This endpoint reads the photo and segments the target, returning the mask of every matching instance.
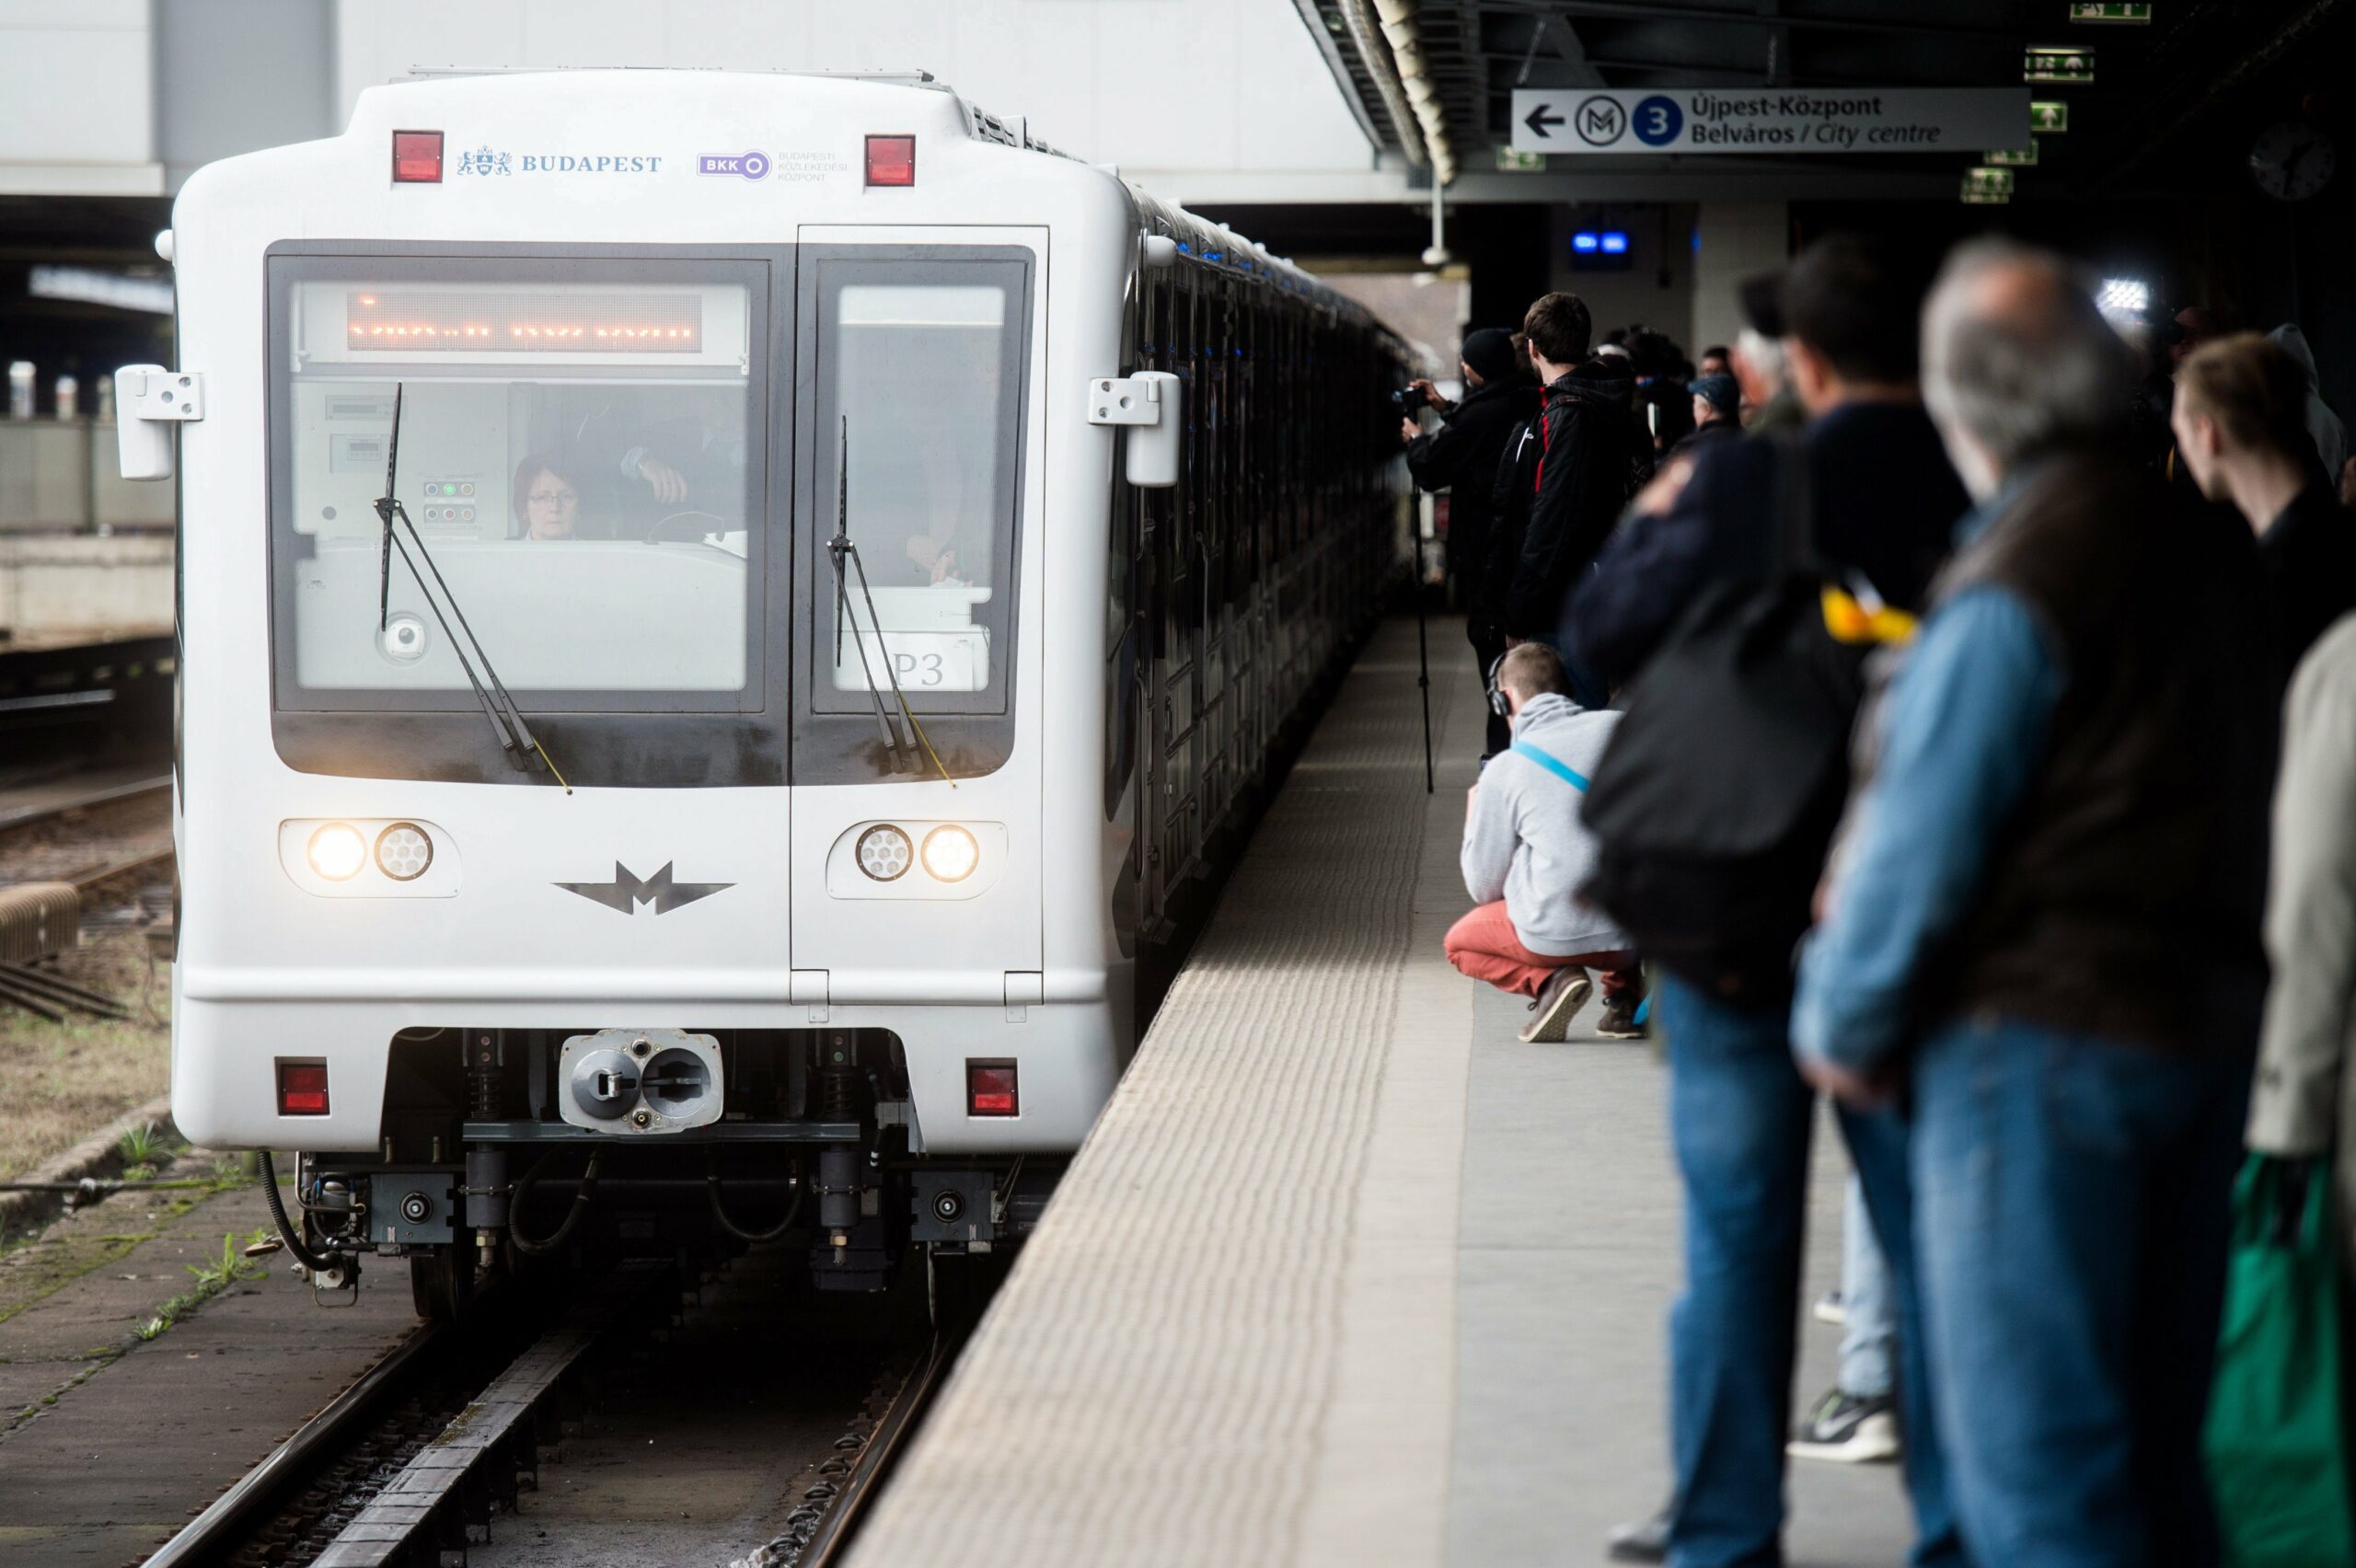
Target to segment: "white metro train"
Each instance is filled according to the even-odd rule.
[[[365,1255],[408,1258],[422,1310],[447,1312],[520,1253],[712,1235],[805,1237],[819,1286],[875,1288],[907,1258],[1011,1240],[1110,1093],[1138,1032],[1140,998],[1299,723],[1400,564],[1407,512],[1385,394],[1408,374],[1402,344],[1361,309],[1247,242],[1016,133],[927,79],[591,70],[436,75],[364,92],[343,135],[212,164],[186,183],[163,248],[178,274],[179,365],[125,369],[119,396],[126,473],[180,483],[179,917],[173,1016],[175,1120],[202,1145],[302,1150],[288,1240],[322,1293],[350,1287]]]

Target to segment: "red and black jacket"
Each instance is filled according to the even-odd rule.
[[[1533,441],[1523,444],[1523,462],[1530,467],[1529,513],[1504,599],[1503,629],[1517,638],[1551,637],[1558,630],[1565,596],[1611,533],[1628,501],[1651,476],[1654,454],[1632,410],[1633,378],[1624,364],[1613,360],[1589,360],[1546,386]]]

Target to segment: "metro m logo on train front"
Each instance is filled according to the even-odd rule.
[[[613,881],[606,882],[559,882],[551,884],[629,916],[639,905],[651,905],[656,916],[732,888],[734,883],[691,883],[674,882],[674,863],[668,861],[650,878],[640,878],[617,860]]]

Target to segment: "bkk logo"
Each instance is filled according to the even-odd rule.
[[[659,174],[664,157],[652,155],[515,155],[485,146],[462,153],[455,172],[460,176],[505,176],[513,174]]]
[[[699,173],[702,175],[739,176],[749,180],[759,180],[767,176],[771,167],[771,160],[767,154],[757,151],[749,151],[742,154],[722,156],[704,155],[699,158]]]

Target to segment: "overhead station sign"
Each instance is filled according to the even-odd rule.
[[[1923,153],[2017,145],[2029,123],[2029,94],[2025,87],[1856,89],[1517,89],[1512,98],[1512,151],[1556,154]]]

